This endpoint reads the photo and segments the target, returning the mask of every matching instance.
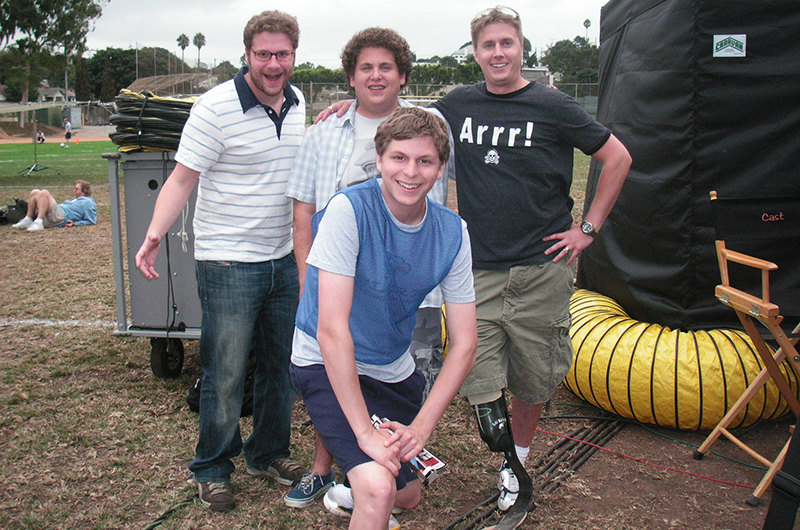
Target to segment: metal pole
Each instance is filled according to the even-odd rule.
[[[120,333],[128,330],[125,285],[124,261],[122,241],[121,214],[120,189],[119,182],[120,175],[119,166],[121,155],[117,153],[106,153],[101,156],[108,160],[110,195],[110,206],[112,237],[112,248],[114,269],[117,322],[116,331]]]

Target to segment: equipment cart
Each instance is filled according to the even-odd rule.
[[[149,227],[158,194],[175,165],[173,152],[150,152],[128,153],[115,152],[102,155],[109,163],[109,176],[117,323],[114,335],[149,337],[151,345],[151,367],[155,376],[163,378],[175,378],[181,373],[184,359],[183,339],[199,339],[202,313],[197,291],[193,250],[194,240],[192,224],[196,197],[196,188],[192,193],[186,207],[163,241],[156,263],[159,279],[147,280],[135,266],[135,257]],[[130,305],[127,304],[126,287],[129,287]],[[124,215],[120,205],[124,196]],[[125,225],[124,236],[122,228],[123,221]]]

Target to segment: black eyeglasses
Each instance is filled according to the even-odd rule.
[[[503,6],[496,6],[496,7],[484,9],[475,16],[473,20],[477,19],[484,16],[488,15],[493,12],[498,12],[512,17],[515,19],[519,19],[519,14],[513,9],[509,7]]]
[[[257,60],[261,62],[268,62],[273,56],[280,62],[289,62],[292,58],[294,51],[282,51],[274,52],[264,51],[253,51],[252,53]]]

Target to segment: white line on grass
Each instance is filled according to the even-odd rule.
[[[116,323],[109,321],[93,320],[95,321],[83,320],[60,320],[32,319],[16,320],[0,319],[0,327],[22,327],[31,326],[54,327],[62,327],[67,328],[71,327],[94,328],[112,328],[116,326]]]

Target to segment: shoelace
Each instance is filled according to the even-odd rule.
[[[227,493],[227,488],[228,490],[227,484],[223,483],[210,483],[208,487],[208,492],[213,496],[218,494],[216,493],[223,493],[221,494]]]
[[[300,466],[296,462],[289,460],[282,460],[274,462],[273,467],[281,471],[290,473],[300,469]]]
[[[314,473],[308,473],[302,477],[300,481],[297,486],[301,491],[307,493],[313,490],[313,488],[315,477]]]

